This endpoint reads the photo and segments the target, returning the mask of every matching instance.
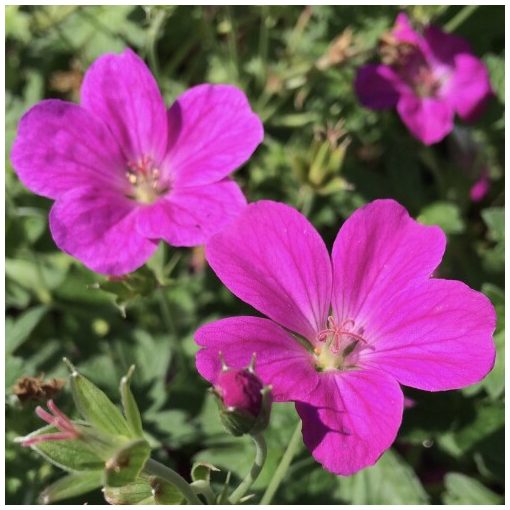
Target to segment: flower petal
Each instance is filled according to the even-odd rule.
[[[440,141],[453,130],[454,111],[448,100],[429,97],[420,98],[411,94],[404,94],[400,98],[397,104],[397,110],[402,120],[414,136],[425,144],[430,145]]]
[[[493,94],[488,71],[486,66],[482,61],[471,55],[465,54],[460,54],[455,57],[455,70],[452,78],[443,92],[461,118],[467,121],[473,121],[477,119],[483,111],[487,102]]]
[[[83,262],[87,267],[96,272],[111,275],[121,275],[136,270],[150,257],[157,247],[157,243],[143,237],[136,230],[136,204],[121,195],[107,190],[90,187],[81,187],[66,193],[57,200],[50,213],[50,229],[55,242],[59,248]]]
[[[368,318],[384,309],[389,298],[405,289],[421,283],[428,279],[440,262],[444,252],[446,241],[445,235],[439,227],[421,225],[411,218],[405,208],[394,200],[377,200],[357,210],[342,226],[335,241],[332,254],[334,287],[333,294],[333,308],[337,319],[354,320],[359,326],[364,326]]]
[[[456,35],[447,33],[443,31],[438,27],[433,25],[428,25],[424,31],[424,36],[428,49],[428,53],[436,63],[441,63],[453,67],[455,56],[459,54],[471,54],[471,50],[470,46],[466,40]]]
[[[315,459],[323,465],[325,469],[339,475],[351,475],[364,468],[374,464],[395,439],[402,420],[403,408],[403,394],[396,380],[382,372],[363,370],[340,372],[325,372],[320,378],[320,382],[313,394],[313,401],[306,403],[297,403],[296,408],[303,422],[302,432],[305,444]]]
[[[81,103],[83,107],[102,119],[108,126],[122,148],[127,160],[135,160],[145,155],[151,157],[158,162],[162,161],[167,149],[167,128],[166,109],[155,79],[142,59],[129,49],[120,54],[106,54],[97,59],[85,74],[81,90]]]
[[[123,177],[123,161],[117,144],[104,124],[80,106],[60,100],[45,100],[30,109],[22,118],[18,127],[18,132],[11,153],[12,164],[18,176],[25,186],[35,193],[50,198],[56,198],[74,187],[103,184],[108,187],[121,187],[125,185]]]
[[[392,108],[396,106],[401,90],[408,87],[398,75],[389,66],[382,65],[369,64],[361,67],[358,71],[355,82],[355,90],[362,105],[375,110]]]
[[[139,233],[145,237],[156,239],[162,239],[174,246],[194,246],[202,244],[232,221],[243,209],[246,205],[246,199],[237,184],[228,179],[208,185],[175,189],[152,205],[141,208],[138,217],[137,228]]]
[[[496,318],[494,308],[486,297],[458,281],[432,279],[422,285],[407,289],[386,299],[385,306],[370,318],[370,329],[375,349],[363,351],[360,362],[365,367],[371,367],[386,371],[397,379],[401,384],[429,391],[439,391],[461,388],[478,382],[494,367],[495,347],[492,337],[495,328]]]
[[[231,225],[211,239],[206,247],[207,260],[220,279],[235,295],[275,321],[313,342],[318,331],[325,327],[331,296],[331,265],[324,242],[309,221],[296,210],[284,204],[270,201],[259,201],[248,206]]]
[[[180,96],[168,111],[169,137],[167,162],[176,184],[191,186],[206,184],[217,181],[227,176],[248,160],[263,138],[263,127],[259,118],[251,109],[245,94],[235,86],[203,84],[190,89]]]
[[[265,385],[272,385],[274,401],[288,401],[305,399],[318,385],[318,374],[314,368],[312,355],[294,338],[287,331],[268,319],[244,316],[224,319],[202,326],[195,334],[196,343],[203,347],[197,354],[196,359],[197,370],[205,379],[214,384],[221,370],[220,351],[228,367],[241,369],[247,367],[254,353],[256,354],[255,371]]]
[[[419,46],[421,46],[422,42],[422,37],[419,33],[414,30],[406,13],[402,12],[397,15],[394,26],[392,29],[392,35],[394,36],[398,43],[404,43]]]

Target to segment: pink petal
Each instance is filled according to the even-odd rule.
[[[496,318],[494,308],[486,297],[458,281],[433,279],[415,287],[410,287],[397,294],[387,296],[383,307],[371,316],[367,328],[373,338],[374,350],[364,350],[360,363],[366,367],[373,367],[387,372],[396,378],[401,384],[429,391],[439,391],[461,388],[478,382],[494,367],[495,347],[492,337],[495,328]]]
[[[228,179],[208,185],[175,189],[152,205],[141,208],[138,216],[137,229],[142,236],[155,239],[162,239],[174,246],[195,246],[205,243],[211,235],[215,234],[231,222],[243,209],[246,205],[246,199],[237,184]]]
[[[289,206],[271,201],[259,201],[248,206],[231,225],[211,239],[206,247],[207,260],[220,279],[235,295],[275,321],[313,342],[318,331],[325,326],[330,304],[331,290],[331,266],[328,253],[321,237],[304,216]]]
[[[82,106],[99,117],[108,125],[124,152],[126,159],[133,160],[148,155],[158,162],[162,161],[167,149],[167,128],[166,109],[155,79],[142,59],[129,49],[120,54],[106,54],[97,59],[88,70],[85,75],[81,90],[81,102]]]
[[[355,90],[362,105],[375,110],[392,108],[396,105],[402,89],[408,88],[401,78],[389,67],[384,65],[369,64],[361,67],[358,71],[355,82]]]
[[[169,151],[167,162],[177,185],[185,185],[189,186],[206,184],[217,181],[227,176],[247,161],[263,138],[263,126],[258,116],[252,112],[245,94],[234,86],[205,84],[191,88],[179,97],[168,112],[169,135]]]
[[[35,193],[51,198],[56,198],[74,187],[90,185],[100,185],[121,188],[125,185],[123,160],[117,144],[105,125],[101,121],[79,106],[59,100],[45,100],[30,109],[21,119],[11,154],[12,164],[18,176],[25,186]]]
[[[217,378],[221,370],[220,351],[228,367],[240,369],[249,366],[252,355],[256,353],[255,372],[266,385],[272,385],[274,401],[304,400],[310,392],[314,390],[318,383],[318,374],[314,367],[312,355],[294,338],[285,330],[270,320],[254,317],[235,317],[221,320],[202,326],[195,334],[196,343],[203,347],[196,355],[196,365],[200,374],[212,384],[216,384]]]
[[[452,79],[448,84],[448,88],[443,92],[461,118],[467,121],[473,121],[477,119],[483,111],[487,102],[492,95],[492,90],[488,71],[485,65],[482,61],[471,55],[467,54],[460,54],[455,57],[455,67]]]
[[[419,33],[414,30],[406,13],[402,12],[397,15],[394,26],[392,30],[392,35],[396,38],[397,42],[402,43],[413,44],[411,45],[421,46],[422,41],[422,37]]]
[[[142,237],[136,230],[136,220],[137,208],[135,203],[120,195],[105,189],[82,187],[66,193],[57,200],[50,213],[50,229],[55,242],[59,248],[78,259],[90,269],[99,273],[111,275],[121,275],[135,270],[144,264],[156,249],[157,243]]]
[[[368,317],[381,312],[386,308],[388,299],[396,294],[423,282],[429,278],[442,259],[446,242],[445,235],[439,227],[421,225],[411,218],[405,208],[393,200],[377,200],[357,210],[342,226],[335,241],[332,254],[334,287],[333,294],[333,307],[337,320],[350,319],[355,321],[359,327],[364,325]]]
[[[313,393],[313,401],[306,404],[297,402],[296,408],[303,422],[303,437],[305,444],[315,459],[323,465],[325,469],[339,475],[349,476],[364,468],[374,464],[395,439],[402,420],[403,408],[403,394],[395,379],[381,372],[364,370],[339,372],[326,372],[320,376],[320,383]]]
[[[402,120],[414,136],[425,144],[430,145],[440,141],[453,130],[454,111],[448,100],[442,99],[438,99],[431,97],[425,97],[421,98],[411,94],[404,94],[400,98],[397,104],[397,110]]]
[[[446,64],[453,67],[455,56],[461,53],[470,54],[471,52],[470,46],[466,40],[458,36],[444,32],[440,28],[433,25],[430,25],[424,29],[424,38],[428,47],[431,58],[438,63]]]

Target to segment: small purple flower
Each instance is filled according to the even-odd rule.
[[[425,28],[423,34],[414,31],[406,15],[402,12],[397,18],[388,43],[393,52],[387,64],[369,64],[359,68],[355,82],[355,88],[362,105],[375,110],[396,108],[401,118],[413,135],[427,145],[439,142],[452,131],[455,113],[467,121],[474,121],[482,112],[492,92],[488,71],[483,62],[474,56],[465,40],[457,36],[446,33],[432,25]]]
[[[106,54],[95,61],[84,77],[80,105],[58,100],[45,100],[30,109],[21,119],[11,158],[16,173],[25,186],[35,193],[56,200],[49,217],[51,233],[58,247],[81,261],[92,270],[109,275],[121,275],[139,268],[154,253],[160,239],[174,246],[192,246],[201,244],[230,221],[247,204],[241,190],[228,176],[249,158],[263,137],[263,128],[259,118],[253,113],[243,92],[230,85],[199,85],[188,90],[167,110],[155,80],[142,60],[129,49],[119,55]]]
[[[232,317],[204,325],[196,332],[195,340],[203,348],[197,353],[196,364],[201,375],[215,385],[221,369],[220,351],[229,367],[245,368],[254,352],[257,360],[257,374],[266,385],[272,385],[274,402],[293,401],[302,420],[304,442],[318,461],[328,470],[341,475],[349,475],[374,463],[394,441],[402,420],[404,398],[400,385],[431,391],[453,390],[478,382],[492,369],[495,355],[494,341],[495,311],[488,298],[461,282],[430,277],[444,255],[446,240],[441,228],[417,224],[400,204],[391,200],[376,200],[355,212],[342,226],[334,243],[331,258],[322,239],[305,217],[291,207],[270,201],[252,203],[225,229],[211,238],[206,246],[207,260],[222,282],[237,296],[268,317]]]

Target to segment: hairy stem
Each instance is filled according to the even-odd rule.
[[[241,498],[245,495],[260,474],[266,459],[267,453],[267,447],[264,438],[262,434],[258,434],[252,437],[256,447],[256,454],[253,466],[246,477],[234,491],[229,498],[229,502],[232,504],[237,504]]]
[[[260,503],[261,505],[270,504],[274,495],[279,487],[286,474],[294,456],[300,444],[301,430],[301,422],[298,422],[284,454],[264,494]]]

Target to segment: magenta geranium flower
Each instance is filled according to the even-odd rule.
[[[256,352],[257,373],[265,384],[272,384],[275,402],[294,401],[302,422],[304,442],[318,461],[328,470],[341,475],[349,475],[374,463],[393,442],[401,423],[404,399],[400,385],[431,391],[452,390],[478,382],[490,371],[494,363],[495,349],[492,335],[495,328],[495,311],[488,298],[458,281],[430,278],[443,256],[446,239],[439,227],[419,225],[395,200],[377,200],[358,210],[343,224],[334,243],[331,260],[320,236],[306,218],[289,206],[269,201],[261,201],[250,205],[222,232],[212,237],[206,246],[207,260],[222,282],[237,296],[269,318],[247,316],[223,319],[201,327],[194,338],[202,348],[197,354],[196,366],[204,378],[215,385],[221,368],[220,351],[228,366],[243,368]]]
[[[253,113],[243,92],[230,85],[199,85],[188,90],[167,110],[155,80],[142,60],[129,49],[119,55],[107,54],[95,61],[84,77],[80,105],[58,100],[45,100],[30,109],[21,120],[11,156],[14,169],[21,180],[32,192],[56,200],[50,215],[50,229],[57,246],[80,260],[93,271],[113,275],[120,275],[137,269],[151,256],[161,239],[174,246],[192,246],[201,244],[230,221],[247,204],[239,187],[227,177],[249,158],[264,136],[260,119]]]
[[[434,26],[427,26],[422,34],[413,30],[407,16],[402,13],[397,16],[395,25],[391,33],[389,44],[391,50],[388,64],[370,64],[359,68],[355,82],[355,88],[362,105],[375,110],[396,108],[402,120],[414,136],[426,144],[432,144],[440,141],[453,130],[455,113],[465,121],[473,121],[479,116],[492,92],[487,68],[481,60],[475,57],[466,41],[460,37],[446,33]]]

